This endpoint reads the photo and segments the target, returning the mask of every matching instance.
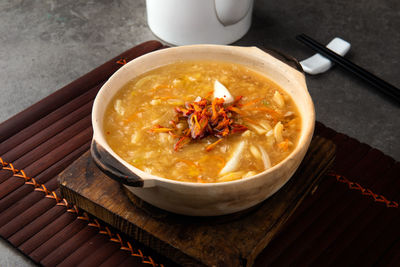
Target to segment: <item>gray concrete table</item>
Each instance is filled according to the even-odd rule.
[[[0,4],[0,123],[111,58],[131,47],[144,41],[156,38],[147,26],[144,0],[92,1],[83,0],[41,1],[3,0]],[[252,45],[278,49],[301,60],[314,53],[295,39],[298,33],[305,33],[326,44],[336,35],[352,43],[351,51],[346,57],[400,88],[400,4],[399,0],[327,1],[297,1],[293,0],[283,1],[255,0],[255,6],[252,26],[249,32],[235,44],[246,46]],[[344,71],[336,67],[326,73],[316,76],[307,76],[307,83],[316,107],[317,119],[326,125],[368,144],[400,161],[400,108],[369,85]],[[3,241],[0,241],[0,266],[28,266],[33,264]]]

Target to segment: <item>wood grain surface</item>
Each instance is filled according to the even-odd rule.
[[[191,217],[173,214],[156,208],[138,199],[118,183],[104,175],[97,167],[92,160],[88,151],[59,175],[61,193],[69,202],[74,204],[106,222],[167,257],[184,266],[194,266],[200,263],[209,266],[251,266],[257,256],[267,245],[305,197],[311,190],[333,161],[335,153],[335,145],[329,140],[315,136],[305,159],[296,173],[285,186],[270,198],[254,208],[237,214],[213,217]]]

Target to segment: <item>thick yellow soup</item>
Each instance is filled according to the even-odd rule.
[[[134,166],[148,173],[173,180],[204,183],[221,182],[247,178],[274,166],[288,156],[297,144],[301,126],[301,119],[294,103],[288,94],[266,77],[246,67],[234,63],[210,61],[184,61],[161,67],[146,73],[127,83],[115,96],[107,108],[104,119],[104,131],[108,144],[123,159]]]

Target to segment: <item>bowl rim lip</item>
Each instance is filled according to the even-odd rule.
[[[310,95],[308,89],[305,79],[305,75],[291,66],[279,59],[255,46],[246,47],[242,46],[238,46],[211,44],[201,44],[197,45],[187,45],[176,47],[171,47],[158,50],[140,56],[130,61],[113,73],[105,83],[101,87],[95,98],[93,105],[91,118],[94,132],[92,140],[96,140],[103,148],[131,171],[136,174],[146,183],[146,181],[154,180],[157,186],[159,182],[170,184],[175,184],[180,186],[199,187],[216,187],[232,185],[239,185],[242,183],[261,178],[266,175],[268,175],[276,170],[281,168],[285,164],[290,161],[304,149],[304,154],[301,161],[302,161],[312,139],[315,123],[315,109],[314,104]],[[297,142],[295,149],[285,158],[277,164],[268,169],[247,178],[221,182],[200,183],[185,181],[181,181],[170,179],[144,172],[129,163],[120,157],[109,145],[105,139],[104,134],[96,120],[96,110],[99,103],[99,95],[103,94],[106,89],[103,88],[109,87],[111,82],[119,75],[132,65],[152,57],[165,53],[169,53],[175,50],[196,49],[214,49],[231,50],[235,49],[242,50],[249,49],[269,55],[275,60],[280,62],[293,70],[303,75],[304,79],[304,88],[302,88],[306,98],[308,108],[306,109],[312,113],[306,115],[311,117],[310,120],[309,127],[306,129],[302,127],[299,141],[302,139],[305,148],[302,148]],[[102,140],[95,139],[97,138],[100,132],[101,134]],[[304,121],[303,114],[301,114],[302,126],[304,126],[303,121]],[[256,71],[258,71],[248,66],[244,66]],[[295,104],[297,105],[296,101],[292,98]],[[145,174],[145,178],[140,174]],[[107,104],[108,105],[110,103],[111,99]],[[233,61],[233,63],[240,64]],[[160,67],[168,64],[158,66]]]

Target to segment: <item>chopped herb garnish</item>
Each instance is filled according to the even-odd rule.
[[[269,104],[271,103],[266,100],[263,100],[262,103],[263,105],[267,106],[271,105]]]

